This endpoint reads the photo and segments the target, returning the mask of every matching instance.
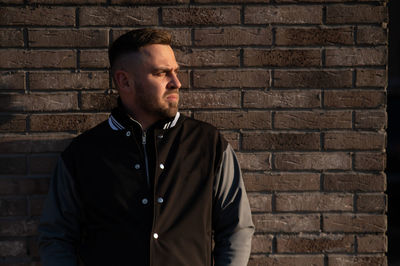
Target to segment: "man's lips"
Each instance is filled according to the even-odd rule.
[[[177,101],[179,99],[179,95],[174,93],[172,94],[168,94],[166,97],[167,100]]]

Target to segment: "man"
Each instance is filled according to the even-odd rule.
[[[108,120],[75,138],[61,155],[52,181],[39,228],[40,255],[44,266],[76,265],[79,259],[85,266],[161,265],[184,266],[209,265],[246,265],[249,257],[251,238],[254,230],[249,205],[237,160],[231,147],[215,128],[208,124],[187,117],[178,113],[179,90],[181,85],[177,75],[179,67],[170,45],[172,36],[163,30],[142,29],[129,32],[117,39],[109,49],[109,55],[112,74],[119,93],[119,105],[112,112]]]

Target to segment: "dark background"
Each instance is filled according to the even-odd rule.
[[[400,0],[389,1],[389,64],[388,105],[388,137],[387,170],[386,170],[388,181],[387,187],[388,199],[388,238],[389,242],[388,251],[388,259],[389,265],[400,265],[400,253],[398,249],[400,246],[400,204],[399,206],[400,199],[400,123],[397,122],[400,111],[400,62],[399,58],[400,32],[400,15],[398,12],[400,9]]]

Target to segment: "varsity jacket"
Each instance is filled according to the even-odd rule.
[[[238,162],[232,148],[216,129],[212,126],[177,113],[174,119],[159,121],[144,132],[138,123],[123,112],[121,108],[115,108],[108,120],[75,138],[61,155],[51,182],[48,197],[45,204],[39,227],[39,246],[43,266],[73,266],[81,264],[87,266],[118,266],[133,265],[170,266],[246,265],[250,254],[251,238],[254,231],[250,210]]]

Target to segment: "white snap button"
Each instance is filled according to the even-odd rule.
[[[164,165],[162,164],[161,164],[158,166],[162,169],[164,169]]]
[[[135,164],[134,168],[135,166],[135,169],[138,169],[136,170],[140,169],[140,164]]]
[[[158,203],[163,203],[163,198],[161,197],[160,196],[157,200]]]
[[[147,198],[143,198],[142,201],[143,206],[144,205],[148,204],[148,199]]]
[[[158,239],[158,237],[159,237],[157,233],[154,233],[153,235],[154,239]]]
[[[129,131],[127,131],[126,134],[127,137],[130,137],[131,136],[131,132]]]

